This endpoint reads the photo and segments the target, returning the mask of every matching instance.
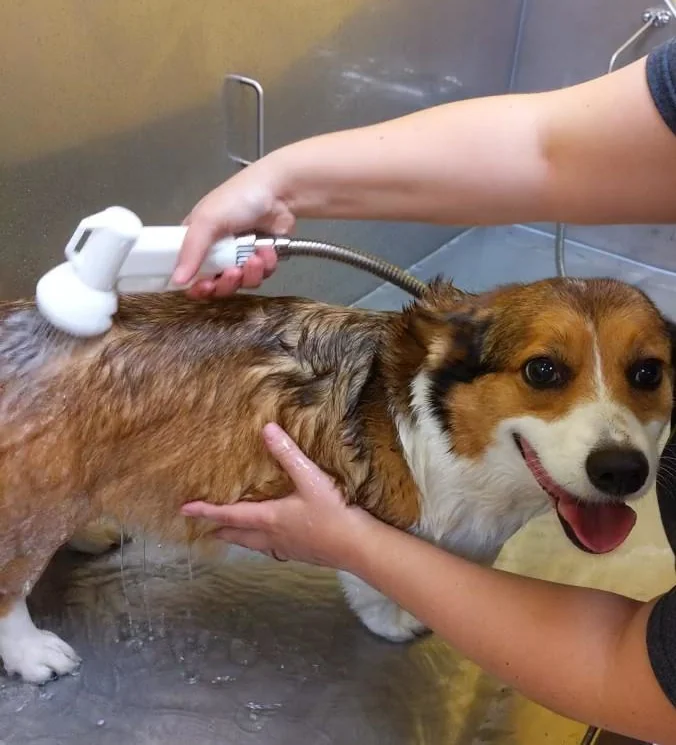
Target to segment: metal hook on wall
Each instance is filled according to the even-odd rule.
[[[608,75],[616,69],[617,63],[622,54],[630,48],[650,30],[662,28],[668,24],[672,19],[676,18],[676,3],[672,0],[663,0],[665,7],[649,8],[644,11],[641,17],[643,25],[619,47],[615,51],[611,57],[608,68]],[[566,223],[557,223],[555,235],[555,262],[557,276],[566,277],[565,258]]]

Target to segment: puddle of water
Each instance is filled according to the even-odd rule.
[[[234,718],[236,723],[239,728],[246,732],[252,733],[261,732],[267,725],[272,718],[282,709],[282,705],[278,703],[268,704],[250,702],[237,711]]]

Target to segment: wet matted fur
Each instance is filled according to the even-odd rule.
[[[266,422],[278,422],[313,461],[333,477],[350,502],[361,505],[382,520],[477,561],[492,562],[507,539],[559,497],[535,474],[519,437],[538,451],[540,467],[582,502],[606,499],[585,476],[585,458],[602,443],[640,451],[648,463],[645,479],[621,501],[642,496],[654,481],[659,439],[672,411],[671,327],[642,292],[614,280],[551,280],[505,287],[477,296],[463,293],[449,283],[434,281],[424,297],[397,313],[331,306],[304,299],[242,295],[219,301],[191,301],[178,294],[122,297],[113,331],[97,340],[74,340],[55,331],[39,315],[32,301],[0,303],[0,654],[8,671],[37,682],[72,669],[78,658],[63,641],[32,626],[24,601],[56,549],[68,541],[82,550],[95,551],[112,541],[105,518],[206,553],[219,553],[220,544],[211,537],[213,526],[179,517],[180,505],[196,499],[219,503],[280,497],[290,491],[290,481],[266,452],[259,433]],[[343,575],[348,600],[370,630],[392,640],[408,640],[423,630],[419,622],[357,579]],[[546,356],[570,375],[561,386],[535,387],[524,376],[524,365]],[[652,390],[633,386],[630,371],[646,360],[659,364],[663,376]]]

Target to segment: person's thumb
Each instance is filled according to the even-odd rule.
[[[177,261],[172,280],[175,284],[180,285],[186,284],[191,281],[199,269],[208,251],[214,242],[227,232],[225,228],[217,223],[203,218],[197,220],[191,215],[184,222],[188,227]]]
[[[300,493],[309,489],[316,490],[320,488],[329,488],[334,486],[332,479],[307,457],[283,429],[274,423],[270,423],[263,428],[263,436],[267,449],[282,467],[291,479]]]

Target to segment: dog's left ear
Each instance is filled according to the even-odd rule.
[[[409,330],[418,345],[425,350],[425,365],[430,372],[442,373],[457,382],[469,382],[479,375],[486,371],[487,364],[485,352],[486,337],[491,324],[491,318],[485,310],[472,307],[466,307],[457,311],[445,312],[419,308],[410,316]]]

